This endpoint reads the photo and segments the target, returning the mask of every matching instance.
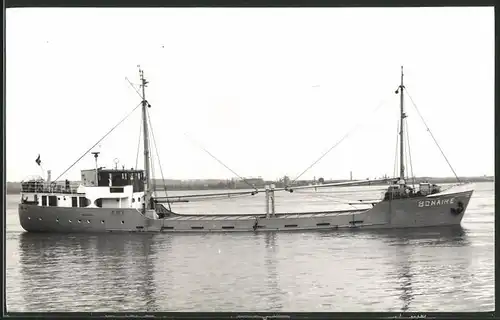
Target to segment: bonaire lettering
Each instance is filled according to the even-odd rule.
[[[421,201],[418,201],[418,207],[441,206],[439,205],[442,205],[453,204],[455,199],[456,198],[450,198],[446,199],[430,200]]]

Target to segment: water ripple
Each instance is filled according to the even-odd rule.
[[[477,188],[461,228],[433,228],[426,230],[413,230],[246,234],[187,234],[183,235],[155,234],[58,235],[22,233],[17,220],[16,197],[8,196],[6,248],[7,258],[7,306],[9,311],[397,311],[490,311],[494,309],[494,190],[487,184],[478,184]],[[299,211],[298,205],[308,200],[304,197],[294,199],[291,209]],[[241,205],[246,211],[251,205],[243,199]],[[227,211],[234,210],[235,204],[228,203]],[[319,200],[315,199],[315,206],[322,206]]]

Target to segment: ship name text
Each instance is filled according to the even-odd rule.
[[[418,201],[418,207],[441,206],[440,205],[454,204],[455,198],[449,198],[447,199],[429,200],[422,201]]]

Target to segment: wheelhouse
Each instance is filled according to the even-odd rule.
[[[136,170],[132,169],[128,170],[110,169],[99,168],[97,171],[95,169],[87,170],[82,170],[81,174],[82,180],[81,178],[82,184],[86,187],[110,187],[110,192],[115,193],[122,193],[125,186],[133,186],[133,192],[143,192],[145,183],[145,175],[143,170]]]

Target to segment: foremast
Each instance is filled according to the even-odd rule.
[[[149,139],[148,125],[147,112],[147,107],[149,107],[149,104],[146,99],[145,92],[145,88],[148,83],[149,82],[145,79],[143,70],[139,69],[142,91],[142,110],[143,132],[144,156],[144,178],[145,182],[144,191],[144,198],[143,207],[144,211],[147,209],[151,209],[151,191],[150,162]]]
[[[403,80],[404,76],[403,70],[403,66],[401,66],[401,81],[400,85],[396,91],[396,94],[400,93],[400,130],[399,134],[400,146],[400,173],[399,182],[402,188],[405,184],[405,177],[404,154],[404,120],[406,117],[404,110],[404,84]]]

